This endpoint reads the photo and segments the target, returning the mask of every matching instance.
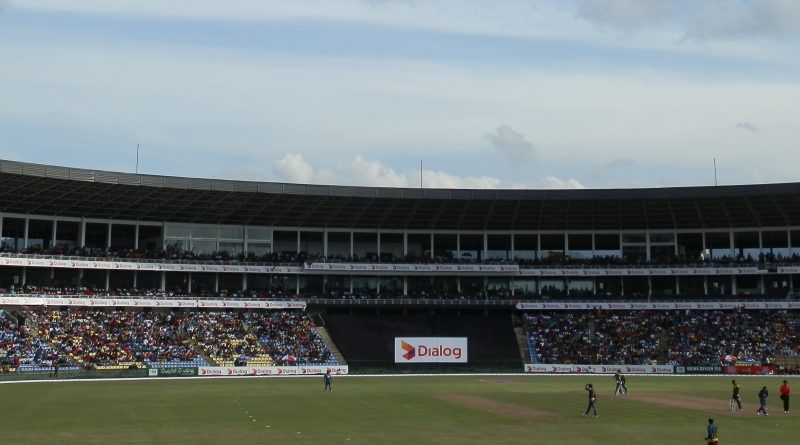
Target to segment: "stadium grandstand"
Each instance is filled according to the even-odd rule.
[[[459,190],[332,186],[238,181],[147,175],[0,161],[0,295],[4,365],[8,369],[45,370],[60,362],[63,370],[112,370],[181,367],[338,365],[393,366],[394,337],[468,337],[471,365],[516,367],[526,363],[717,365],[727,360],[752,363],[796,362],[800,278],[800,183],[733,186],[603,190]]]

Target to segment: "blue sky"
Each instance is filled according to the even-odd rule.
[[[88,168],[133,171],[137,142],[140,146],[140,173],[299,182],[394,186],[418,186],[420,159],[425,163],[425,186],[490,188],[643,187],[712,184],[715,156],[721,184],[797,181],[800,80],[800,2],[785,0],[710,0],[703,2],[652,0],[428,0],[301,0],[287,1],[137,0],[0,0],[0,158]]]

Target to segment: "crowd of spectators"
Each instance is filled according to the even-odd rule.
[[[315,331],[313,324],[304,313],[293,311],[185,311],[181,310],[153,311],[72,308],[59,310],[47,309],[25,309],[18,314],[25,322],[20,327],[12,326],[7,319],[0,317],[0,359],[12,369],[22,365],[50,367],[55,359],[65,365],[87,369],[125,369],[143,367],[224,365],[229,366],[257,366],[279,364],[295,365],[328,363],[335,364],[327,347]]]
[[[326,299],[355,301],[360,300],[384,300],[391,299],[414,300],[490,300],[551,301],[634,301],[653,300],[670,301],[678,299],[683,301],[708,300],[744,299],[753,300],[797,299],[800,295],[795,291],[768,288],[766,294],[754,293],[731,295],[711,292],[707,295],[702,291],[687,291],[679,296],[669,293],[654,293],[649,296],[645,290],[629,289],[623,296],[620,292],[604,291],[596,293],[590,289],[563,289],[547,284],[537,291],[517,289],[512,293],[508,287],[462,289],[462,291],[442,289],[431,284],[408,289],[405,295],[402,291],[387,289],[376,290],[367,288],[350,290],[338,289],[319,290],[305,289],[299,293],[284,287],[277,287],[270,289],[221,289],[217,291],[202,289],[189,292],[185,289],[178,288],[165,290],[141,288],[137,289],[125,288],[95,289],[89,286],[73,287],[27,285],[18,287],[13,285],[6,289],[0,288],[0,295],[17,295],[51,297],[126,298],[136,298],[162,300],[171,299],[202,299],[299,300],[303,301]]]
[[[44,367],[50,368],[54,363],[58,362],[62,365],[69,365],[68,361],[60,358],[57,352],[48,342],[37,336],[31,334],[30,330],[25,326],[20,326],[0,314],[0,363],[3,372],[8,372],[13,369]]]
[[[641,312],[606,312],[602,311],[558,312],[554,311],[526,315],[526,324],[533,358],[540,363],[611,364],[635,364],[650,363],[657,360],[659,342],[663,328],[652,321],[659,319],[660,312],[651,311]]]
[[[185,332],[187,316],[181,313],[163,313],[147,311],[96,310],[80,309],[58,310],[41,309],[28,311],[23,314],[38,331],[40,337],[55,346],[60,354],[88,369],[125,366],[133,367],[151,363],[194,362],[198,355]]]
[[[0,248],[0,254],[39,255],[92,258],[102,260],[117,260],[158,261],[227,264],[256,264],[301,266],[312,262],[341,263],[438,264],[507,264],[518,265],[522,268],[607,268],[630,267],[741,267],[800,263],[800,255],[796,253],[788,254],[764,252],[755,256],[748,254],[718,256],[713,258],[700,254],[695,256],[679,255],[647,259],[640,255],[596,255],[589,257],[574,257],[563,253],[549,254],[535,258],[486,258],[479,255],[464,254],[460,256],[451,251],[443,251],[432,255],[428,252],[399,255],[391,253],[356,255],[335,254],[326,256],[318,253],[285,251],[259,254],[251,253],[236,253],[224,251],[204,253],[173,247],[158,250],[75,247],[60,245],[44,248],[37,245],[20,249],[4,244]]]
[[[737,362],[756,363],[767,363],[777,355],[800,355],[800,313],[785,311],[698,311],[671,313],[665,317],[664,324],[669,334],[665,341],[667,364],[702,365],[716,360],[729,361],[733,358]]]
[[[683,311],[545,311],[525,314],[524,322],[533,363],[598,364],[638,364],[711,365],[729,362],[768,363],[777,355],[800,355],[800,311],[742,310],[717,311],[713,310]]]
[[[252,313],[251,322],[257,335],[266,347],[268,352],[277,363],[288,364],[300,363],[305,364],[335,364],[335,360],[315,329],[314,323],[303,313],[285,311],[281,312]]]
[[[246,365],[265,353],[264,348],[250,331],[245,321],[245,314],[241,312],[219,311],[210,311],[208,312],[190,312],[188,332],[193,336],[199,346],[214,360],[219,363],[228,363],[242,365]]]

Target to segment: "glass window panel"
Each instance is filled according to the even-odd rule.
[[[646,243],[646,238],[644,233],[622,233],[622,243],[627,244],[633,244]]]
[[[664,262],[672,260],[675,256],[675,250],[674,245],[668,245],[664,246],[651,246],[651,260]]]
[[[191,235],[191,227],[187,225],[181,225],[167,224],[165,228],[166,238],[189,238]]]
[[[219,231],[219,237],[222,239],[244,239],[244,230],[243,226],[220,226]]]
[[[20,249],[24,248],[24,240],[25,220],[17,218],[3,218],[2,235],[2,243],[4,248],[9,249]]]
[[[216,252],[217,248],[217,242],[214,240],[202,240],[192,239],[192,252],[196,254],[208,254]]]
[[[624,246],[622,251],[624,260],[628,262],[642,262],[646,260],[646,246]]]
[[[217,239],[218,233],[218,226],[208,226],[194,225],[192,232],[192,238]]]
[[[262,256],[270,253],[271,249],[271,244],[267,243],[249,242],[247,247],[248,253],[258,256]]]
[[[650,243],[674,243],[675,237],[674,233],[650,233]]]
[[[102,249],[106,248],[108,240],[109,226],[107,223],[86,223],[85,240],[85,247],[91,248]]]
[[[261,240],[270,241],[272,233],[271,229],[266,227],[248,227],[247,230],[249,240]]]
[[[516,234],[514,237],[514,253],[516,258],[521,259],[532,259],[536,258],[536,253],[538,249],[538,235],[534,234]]]
[[[219,242],[219,251],[226,252],[232,255],[237,255],[242,254],[243,250],[243,243],[239,242]]]
[[[620,236],[617,234],[595,234],[595,250],[600,251],[618,251],[620,248]]]
[[[346,258],[350,256],[351,252],[351,234],[348,232],[328,232],[327,237],[328,244],[327,251],[329,257],[341,257]],[[400,251],[402,255],[402,239],[400,245]]]
[[[52,234],[54,221],[44,220],[38,220],[32,219],[28,221],[28,247],[33,247],[44,250],[50,248],[52,245]]]
[[[166,247],[167,251],[185,251],[189,250],[191,246],[189,238],[183,238],[181,239],[170,239],[166,240]]]

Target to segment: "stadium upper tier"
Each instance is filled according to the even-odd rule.
[[[583,190],[487,190],[390,188],[274,183],[147,175],[71,168],[0,160],[0,210],[9,213],[126,220],[291,227],[314,227],[360,229],[437,230],[633,230],[787,227],[800,226],[800,183],[737,186]]]
[[[0,288],[11,291],[31,287],[111,289],[147,289],[190,296],[283,294],[335,299],[412,297],[441,299],[618,298],[794,298],[800,285],[800,183],[738,186],[611,190],[450,190],[301,185],[168,177],[76,169],[0,160]]]
[[[668,267],[713,268],[772,267],[800,264],[800,255],[762,254],[755,256],[720,257],[706,260],[701,258],[692,259],[678,256],[649,260],[638,257],[624,257],[600,255],[584,258],[572,258],[568,256],[557,256],[542,258],[497,258],[485,259],[457,258],[452,255],[433,258],[413,255],[398,257],[392,255],[360,257],[311,255],[304,252],[296,253],[280,253],[256,255],[250,254],[246,255],[228,252],[216,252],[208,254],[199,254],[183,251],[146,250],[66,249],[59,247],[43,250],[39,248],[16,250],[4,244],[0,249],[0,257],[9,258],[90,261],[102,261],[227,265],[278,265],[302,267],[317,264],[319,269],[334,264],[453,265],[514,265],[520,268],[578,269],[587,268],[651,268]],[[376,269],[377,273],[386,271]]]

